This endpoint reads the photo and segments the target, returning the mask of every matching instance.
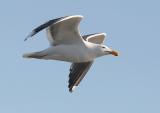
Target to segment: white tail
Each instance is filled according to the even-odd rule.
[[[45,56],[47,56],[41,53],[43,52],[32,52],[34,53],[29,53],[23,54],[23,57],[26,58],[34,58],[41,59]]]

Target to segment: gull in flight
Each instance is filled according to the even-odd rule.
[[[34,29],[33,30],[25,39],[26,40],[39,32],[44,29],[46,29],[48,41],[49,41],[50,45],[47,49],[37,52],[27,53],[22,56],[25,58],[32,58],[50,60],[58,60],[62,61],[71,62],[69,77],[69,83],[68,87],[70,92],[72,92],[79,84],[86,74],[92,65],[95,58],[110,54],[116,56],[118,56],[118,52],[117,52],[110,48],[102,44],[106,35],[105,33],[98,33],[81,36],[79,32],[79,24],[83,17],[84,16],[78,15],[72,15],[74,16],[69,16],[61,17],[56,19],[50,20],[47,22]]]

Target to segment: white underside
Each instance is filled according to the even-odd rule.
[[[89,46],[77,45],[62,45],[52,46],[42,51],[38,52],[31,53],[27,54],[24,54],[24,57],[26,57],[30,55],[31,56],[43,56],[41,57],[42,58],[36,57],[40,59],[51,60],[57,60],[69,62],[86,62],[94,60],[97,57],[96,50],[93,49],[95,48],[93,48],[95,44],[87,42],[86,41],[86,45],[87,45]]]

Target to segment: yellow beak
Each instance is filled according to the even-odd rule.
[[[111,54],[114,56],[118,56],[118,52],[113,50],[112,49]]]

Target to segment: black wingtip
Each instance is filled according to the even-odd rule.
[[[68,85],[69,91],[71,94],[73,92],[72,88],[74,88]]]
[[[73,92],[72,89],[69,89],[69,92],[72,93]]]
[[[62,18],[65,18],[65,17],[60,17],[60,18],[53,19],[46,22],[47,22],[39,26],[36,28],[23,40],[26,41],[29,38],[33,36],[39,32],[44,29],[51,25],[59,21],[59,20],[61,20]],[[67,16],[66,16],[67,17]]]
[[[25,41],[29,38],[27,37],[23,40]]]
[[[71,93],[75,90],[76,86],[73,86],[69,87],[69,92]]]
[[[23,40],[26,41],[30,38],[35,35],[35,31],[33,31]]]

